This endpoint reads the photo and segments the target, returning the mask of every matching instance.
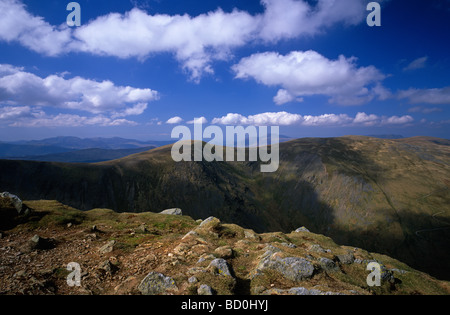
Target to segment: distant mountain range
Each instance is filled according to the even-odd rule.
[[[145,151],[172,143],[172,141],[140,141],[131,139],[117,138],[91,138],[83,139],[76,137],[56,137],[40,140],[20,141],[4,143],[0,142],[0,159],[15,159],[39,161],[64,162],[73,163],[91,163],[111,160],[124,157],[133,154]]]
[[[126,139],[117,137],[109,138],[103,138],[99,137],[95,138],[84,138],[84,139],[76,137],[56,137],[40,140],[22,141],[10,142],[10,144],[20,145],[41,146],[49,146],[58,147],[75,150],[88,149],[94,148],[101,149],[109,149],[113,150],[120,149],[130,149],[142,147],[154,146],[156,147],[166,145],[171,143],[174,141],[140,141],[132,139]]]
[[[112,160],[122,158],[134,154],[146,151],[176,142],[176,138],[172,141],[141,141],[116,137],[112,138],[86,138],[84,139],[76,137],[56,137],[40,140],[21,141],[9,142],[0,142],[0,159],[24,160],[54,162],[77,163],[94,163]],[[279,135],[279,142],[285,142],[293,139],[289,136]],[[245,138],[246,143],[238,145],[248,145],[249,141],[248,137]],[[267,142],[271,143],[271,137],[269,133]]]
[[[71,151],[67,152],[50,154],[33,156],[28,156],[17,158],[8,158],[14,160],[25,160],[34,161],[53,162],[76,163],[95,163],[113,160],[122,158],[127,156],[146,151],[156,148],[156,146],[151,146],[147,147],[138,148],[130,149],[118,149],[114,150],[108,149],[87,149]]]
[[[116,160],[94,164],[73,164],[46,162],[0,160],[0,191],[8,191],[27,200],[56,200],[82,210],[106,208],[121,212],[156,212],[162,209],[181,208],[185,214],[197,219],[215,216],[228,223],[234,223],[259,232],[283,231],[288,232],[304,225],[313,232],[326,235],[343,245],[355,246],[397,258],[420,270],[442,279],[450,280],[450,251],[450,140],[420,137],[393,140],[356,136],[337,138],[306,138],[280,143],[280,167],[276,173],[260,173],[260,162],[185,162],[175,163],[171,157],[171,144]]]

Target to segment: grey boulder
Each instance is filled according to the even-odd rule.
[[[228,264],[225,259],[220,258],[216,258],[218,259],[215,259],[210,263],[208,268],[210,268],[214,270],[217,274],[225,276],[228,276],[232,277],[231,269],[230,268]]]
[[[300,281],[311,278],[313,275],[315,270],[313,264],[303,258],[294,257],[280,258],[275,255],[267,256],[262,258],[257,267],[257,270],[263,271],[268,269],[273,270],[278,272],[286,278],[292,281]]]
[[[161,212],[160,213],[160,214],[171,215],[177,215],[181,216],[182,214],[182,210],[178,208],[174,208],[172,209],[168,209]]]
[[[173,279],[164,275],[160,273],[154,272],[150,272],[141,282],[138,287],[138,290],[144,295],[161,295],[165,293],[170,290],[176,290],[178,289]]]

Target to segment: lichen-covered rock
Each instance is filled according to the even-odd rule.
[[[233,277],[232,276],[232,273],[230,268],[228,264],[225,259],[219,258],[212,260],[208,267],[209,268],[213,269],[214,272],[220,275]]]
[[[178,208],[174,208],[172,209],[168,209],[161,212],[160,213],[160,214],[171,215],[177,215],[181,216],[182,214],[182,210]]]
[[[199,226],[202,227],[215,226],[219,224],[220,224],[220,220],[217,218],[211,216],[201,222]]]
[[[100,246],[99,252],[103,254],[109,253],[113,251],[115,246],[116,242],[115,240],[111,240],[101,247]]]
[[[209,217],[200,223],[200,225],[193,230],[201,235],[205,235],[209,237],[212,236],[215,238],[218,238],[220,233],[222,229],[222,225],[219,219],[214,217]]]
[[[294,257],[281,258],[276,254],[280,251],[276,247],[270,246],[262,256],[261,260],[258,264],[256,269],[262,271],[269,269],[274,270],[278,272],[287,279],[293,281],[301,281],[312,277],[315,270],[313,264],[304,258]]]
[[[348,253],[340,255],[337,255],[336,258],[341,264],[353,264],[355,260],[355,258],[352,252],[348,252]]]
[[[258,241],[261,240],[261,237],[254,232],[255,231],[249,230],[244,230],[244,236],[245,238]]]
[[[314,244],[313,245],[312,244],[308,250],[308,251],[312,252],[321,253],[325,253],[328,251],[326,250],[319,245],[318,244]]]
[[[144,295],[161,295],[166,293],[170,290],[176,290],[178,289],[173,279],[164,275],[160,273],[154,272],[150,272],[142,281],[138,286],[138,290]]]
[[[262,259],[266,259],[273,255],[274,254],[281,251],[280,249],[272,245],[267,245],[264,249],[265,251],[263,255],[261,257]]]
[[[382,282],[387,282],[394,283],[395,281],[394,273],[393,271],[388,269],[384,264],[380,264],[381,274],[381,278]]]
[[[336,272],[340,270],[339,268],[333,260],[323,257],[322,256],[319,260],[320,265],[323,270],[330,272]]]
[[[311,232],[305,227],[301,227],[297,229],[296,228],[295,232]]]

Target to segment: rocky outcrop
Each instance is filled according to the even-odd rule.
[[[338,245],[330,238],[304,230],[287,234],[279,232],[259,234],[234,224],[226,224],[214,216],[198,221],[186,216],[151,213],[117,213],[102,208],[82,213],[54,201],[26,201],[33,207],[37,219],[5,231],[0,239],[0,256],[3,263],[0,267],[0,294],[73,294],[202,295],[331,295],[408,294],[450,294],[448,283],[439,281],[392,258],[358,248]],[[80,287],[70,288],[66,281],[67,269],[61,267],[61,257],[68,262],[72,261],[80,266]],[[374,261],[380,265],[381,287],[369,287],[367,265]],[[77,218],[76,224],[67,225],[67,220]]]
[[[348,253],[336,256],[337,260],[342,264],[350,264],[354,263],[355,258],[354,257],[353,253],[349,252]]]
[[[335,272],[340,271],[340,270],[336,263],[332,260],[328,258],[322,257],[319,260],[320,265],[323,270],[330,272]]]
[[[178,208],[174,208],[172,209],[168,209],[161,212],[160,212],[161,214],[172,215],[183,215],[182,210]]]
[[[141,282],[138,287],[139,291],[144,295],[159,295],[164,294],[171,290],[176,290],[177,288],[175,281],[171,278],[159,273],[154,272],[150,272]]]
[[[23,203],[21,199],[15,195],[11,194],[8,192],[2,192],[4,193],[0,193],[0,198],[2,198],[8,202],[16,209],[18,214],[20,215],[23,209]]]
[[[303,258],[295,257],[291,257],[281,258],[280,255],[281,251],[277,248],[270,245],[266,247],[266,252],[262,256],[256,268],[256,273],[258,274],[262,271],[269,270],[273,270],[278,272],[287,279],[293,281],[300,281],[311,278],[313,275],[315,270],[313,264],[307,260]]]
[[[307,228],[303,227],[301,227],[297,229],[296,228],[295,232],[310,232]]]
[[[108,242],[101,247],[100,246],[99,251],[102,255],[103,254],[109,253],[113,251],[116,244],[116,241],[114,240],[112,240]]]
[[[209,264],[208,268],[213,270],[214,273],[222,276],[226,276],[233,277],[231,271],[231,269],[226,261],[226,260],[219,258],[220,259],[215,259]]]
[[[31,211],[22,201],[19,197],[8,192],[0,193],[0,229],[10,228],[23,221],[30,215]]]

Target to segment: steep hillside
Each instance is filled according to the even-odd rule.
[[[305,227],[285,234],[280,232],[258,234],[251,230],[232,224],[225,224],[213,217],[196,221],[189,217],[170,214],[180,212],[171,210],[160,213],[118,213],[105,209],[96,209],[83,212],[54,201],[25,201],[23,207],[31,210],[27,216],[22,218],[18,225],[0,234],[0,294],[40,294],[53,295],[80,294],[111,295],[139,294],[214,295],[361,295],[450,294],[450,283],[437,280],[387,256],[369,252],[364,249],[337,245],[331,238],[309,232]],[[370,262],[379,262],[382,272],[380,286],[369,287],[366,280],[369,274],[366,268]],[[76,277],[66,268],[70,264],[74,268],[79,267],[79,286],[69,286],[67,280],[76,281]],[[0,202],[0,212],[5,210],[5,205]]]
[[[302,225],[308,226],[311,231],[331,237],[339,244],[356,246],[395,257],[418,269],[442,279],[450,279],[450,271],[446,269],[450,262],[450,194],[448,189],[450,174],[450,148],[448,140],[431,138],[415,138],[391,140],[349,136],[340,138],[295,140],[280,144],[280,169],[275,173],[260,174],[259,162],[231,163],[220,162],[176,163],[171,159],[169,146],[130,156],[119,160],[96,164],[84,165],[14,161],[0,161],[0,190],[6,190],[29,199],[47,199],[56,200],[80,209],[107,208],[122,212],[144,212],[176,207],[182,208],[186,214],[196,219],[214,216],[225,222],[238,224],[258,232],[291,231]]]

